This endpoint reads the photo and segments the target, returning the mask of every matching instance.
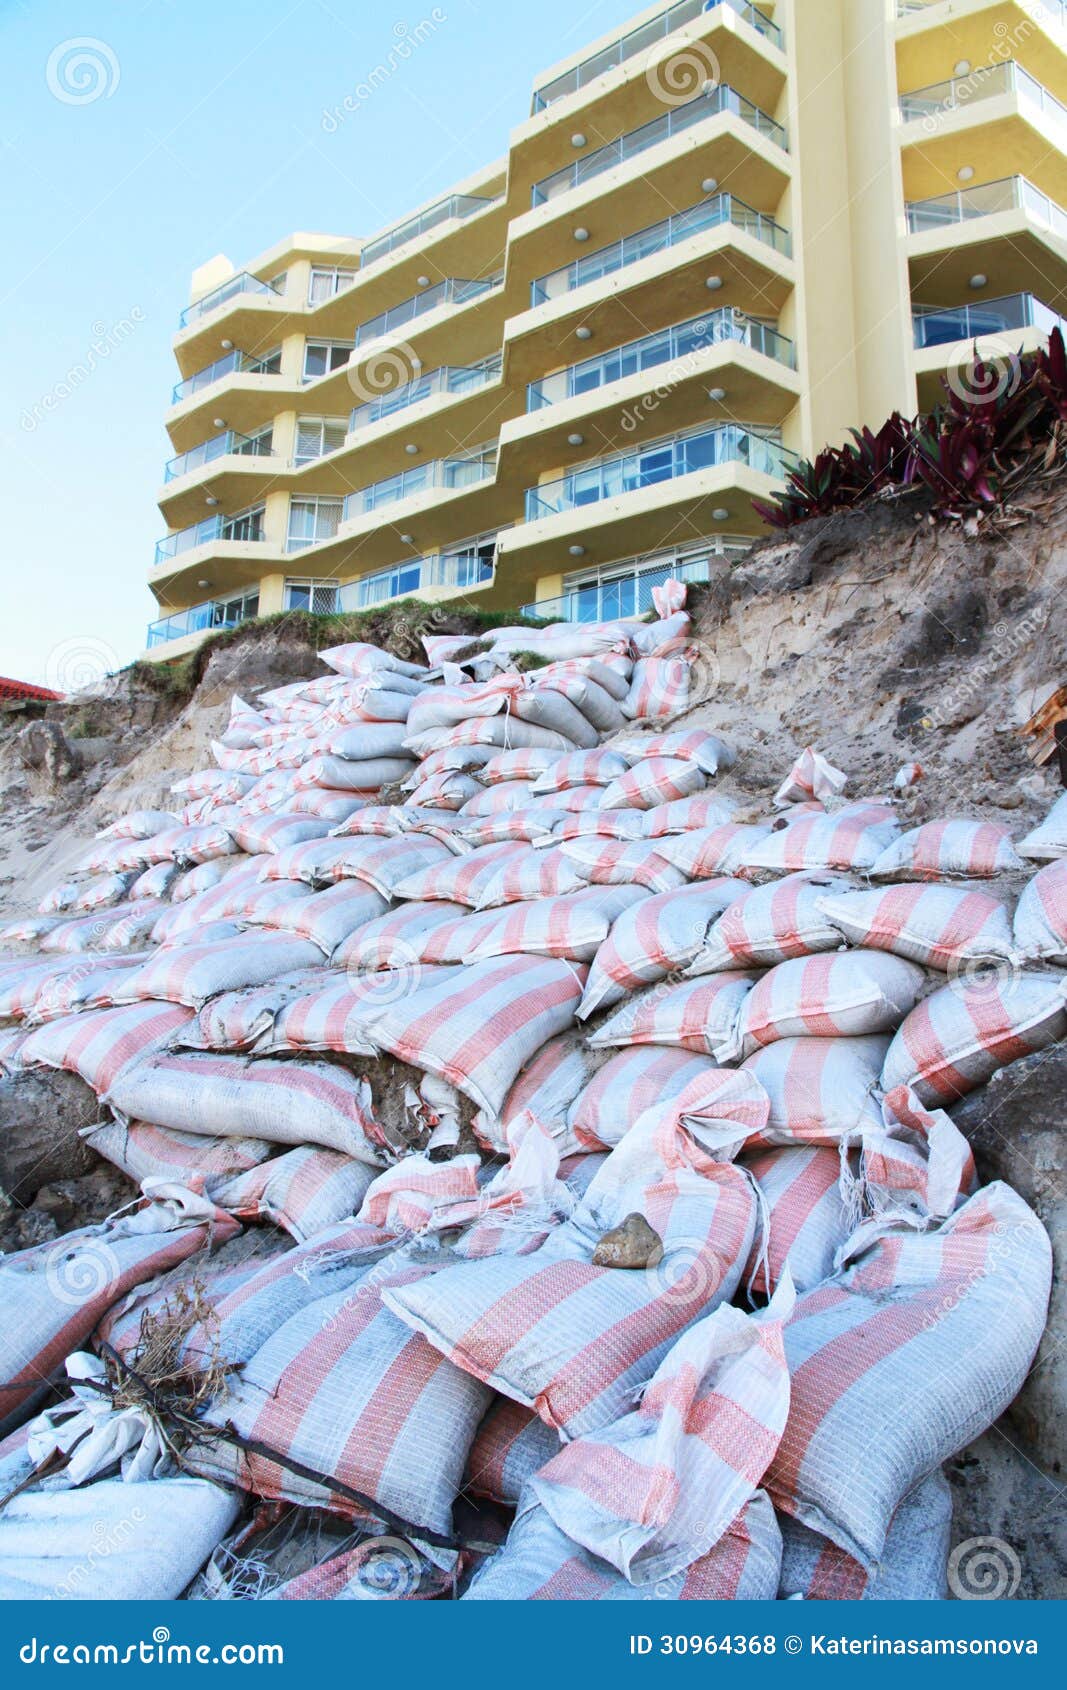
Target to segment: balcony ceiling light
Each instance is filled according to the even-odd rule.
[[[969,74],[972,68],[971,63],[968,59],[962,59],[957,61],[953,68],[953,75],[957,77],[965,76]]]
[[[233,342],[229,339],[222,339],[220,344],[221,344],[222,349],[228,351],[233,349]]]
[[[720,506],[713,509],[712,514],[714,521],[721,522],[727,520],[730,514],[729,510],[725,507]]]
[[[417,285],[423,288],[429,286],[430,282],[429,276],[425,275],[420,275],[416,278],[417,282]]]
[[[703,192],[707,194],[714,193],[718,187],[718,179],[713,177],[707,177],[702,181],[701,186]]]
[[[719,291],[723,286],[723,278],[719,275],[713,275],[706,278],[705,287],[710,291]]]
[[[568,444],[575,447],[580,446],[584,443],[584,436],[580,433],[575,432],[568,435]]]
[[[406,454],[411,455],[416,455],[420,448],[414,443],[407,443],[404,449]]]
[[[225,428],[225,419],[216,416],[213,420],[213,426],[217,429],[221,429]]]
[[[957,172],[957,180],[965,182],[972,180],[975,174],[974,167],[967,165],[963,165]]]
[[[592,338],[592,331],[587,325],[581,325],[575,330],[576,336],[579,340],[586,341]]]
[[[979,290],[985,287],[988,282],[988,278],[986,274],[978,271],[969,278],[969,287],[973,290]]]
[[[586,242],[589,238],[589,230],[583,226],[579,226],[574,229],[573,234],[573,238],[579,242]]]
[[[726,397],[726,389],[720,386],[716,386],[708,390],[708,395],[710,399],[716,402],[722,402]]]
[[[211,583],[209,579],[200,579],[196,582],[199,589],[206,589],[210,587]]]
[[[571,145],[575,148],[581,148],[585,146],[587,138],[582,132],[577,132],[571,135]]]
[[[585,547],[576,543],[568,548],[570,557],[580,557],[585,555]]]
[[[409,545],[414,545],[414,537],[409,533],[401,533],[399,537],[402,543]]]
[[[210,506],[217,506],[219,500],[214,496],[209,493],[206,497],[206,503]]]

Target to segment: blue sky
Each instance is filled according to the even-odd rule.
[[[3,515],[0,673],[65,686],[136,656],[154,604],[144,580],[155,540],[165,530],[153,499],[169,449],[161,421],[175,377],[170,345],[193,267],[220,251],[240,265],[293,229],[365,235],[504,152],[510,129],[527,115],[533,75],[636,13],[640,0],[439,0],[297,0],[0,1],[0,43],[6,86],[0,110],[0,218],[6,254],[0,315],[0,491]],[[440,21],[393,76],[332,130],[323,120],[388,54],[398,38],[435,14]],[[86,73],[98,82],[79,82],[78,43],[88,38]]]

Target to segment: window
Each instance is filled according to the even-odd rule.
[[[289,610],[302,610],[317,614],[334,614],[338,608],[338,584],[332,580],[286,580],[284,592],[284,609]]]
[[[221,438],[230,442],[227,449],[235,454],[256,456],[272,454],[273,425],[270,424],[249,437],[231,432]]]
[[[284,295],[287,285],[288,273],[284,271],[269,279],[267,285],[273,289],[278,295]]]
[[[307,342],[305,348],[303,375],[304,382],[314,380],[347,364],[354,346],[354,342]]]
[[[302,464],[322,457],[344,446],[347,433],[347,423],[342,419],[308,417],[298,419],[294,463]]]
[[[310,305],[317,305],[348,289],[353,285],[358,272],[353,269],[343,268],[313,267],[310,276],[308,300]]]
[[[310,499],[293,499],[290,504],[287,544],[287,550],[298,550],[336,536],[342,513],[343,503],[342,499],[316,498]]]
[[[221,522],[220,537],[225,540],[232,541],[256,542],[264,540],[263,526],[264,506],[258,506],[229,517],[224,517]]]
[[[226,600],[213,602],[210,607],[210,627],[229,627],[258,615],[259,595],[257,591]]]

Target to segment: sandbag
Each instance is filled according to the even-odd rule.
[[[745,1060],[741,1068],[760,1084],[770,1099],[770,1119],[758,1138],[763,1146],[807,1144],[858,1146],[866,1128],[881,1126],[881,1115],[874,1096],[890,1041],[884,1036],[872,1035],[860,1038],[789,1038],[774,1042]],[[738,1140],[721,1134],[717,1141],[721,1149],[742,1148]],[[751,1140],[749,1148],[757,1148],[757,1140]]]
[[[175,1131],[144,1122],[111,1120],[83,1129],[82,1136],[92,1149],[126,1173],[135,1184],[142,1185],[147,1181],[161,1181],[209,1196],[221,1209],[229,1206],[216,1202],[218,1189],[273,1156],[276,1148],[265,1140],[221,1138]]]
[[[567,1118],[571,1137],[586,1150],[613,1148],[650,1108],[667,1103],[684,1092],[691,1082],[706,1081],[710,1092],[718,1091],[720,1072],[710,1058],[686,1050],[641,1046],[615,1053],[603,1064],[574,1101]],[[739,1093],[746,1088],[731,1074],[720,1078],[733,1084]]]
[[[23,1067],[39,1065],[64,1069],[78,1074],[103,1098],[128,1066],[169,1044],[193,1019],[192,1011],[184,1005],[148,1001],[107,1010],[78,1013],[46,1024],[28,1038],[19,1053]]]
[[[602,809],[622,808],[644,810],[691,796],[701,790],[706,783],[706,776],[698,763],[686,759],[662,757],[648,757],[639,762],[607,787],[602,800]]]
[[[485,931],[473,939],[465,959],[473,962],[514,953],[564,958],[576,962],[591,962],[620,917],[649,895],[643,887],[634,885],[585,886],[567,896],[534,899],[512,905]]]
[[[754,1178],[763,1197],[762,1226],[746,1267],[745,1284],[755,1293],[772,1295],[787,1271],[798,1292],[820,1284],[833,1272],[836,1255],[852,1233],[855,1218],[843,1191],[841,1157],[837,1147],[797,1146],[777,1149],[746,1157],[741,1164]]]
[[[778,1039],[804,1036],[830,1038],[896,1031],[917,1001],[926,977],[917,965],[879,951],[857,951],[800,958],[778,964],[761,978],[746,998],[737,1021],[733,1046],[727,1048],[725,1060],[741,1059]]]
[[[783,1549],[779,1599],[910,1601],[947,1599],[946,1567],[950,1548],[953,1510],[951,1487],[939,1469],[920,1482],[900,1503],[893,1516],[881,1558],[869,1573],[842,1549],[787,1514],[780,1516]]]
[[[703,944],[685,971],[690,975],[708,974],[720,970],[759,966],[768,967],[796,958],[837,949],[840,945],[840,933],[822,909],[824,898],[848,885],[816,871],[808,871],[749,891],[730,905],[709,930]]]
[[[311,968],[323,960],[321,950],[310,941],[272,932],[249,931],[238,943],[228,940],[200,945],[190,943],[179,947],[162,949],[124,982],[120,994],[125,1002],[153,999],[198,1009],[210,998],[235,989],[264,984],[282,974]]]
[[[893,878],[933,880],[952,874],[972,879],[993,877],[1001,873],[1024,869],[1025,865],[1017,853],[1007,830],[995,824],[965,820],[931,821],[902,835],[878,857],[871,870],[871,877],[876,880]]]
[[[419,959],[419,944],[426,936],[467,914],[464,905],[444,902],[411,902],[386,911],[352,931],[332,956],[333,967],[357,974],[384,969],[400,969],[413,966]]]
[[[1067,1036],[1067,982],[1057,976],[1023,971],[1004,976],[962,978],[934,993],[911,1012],[897,1033],[885,1059],[882,1082],[887,1092],[900,1084],[910,1087],[925,1105],[950,1103],[987,1081],[1000,1068]]]
[[[1022,893],[1014,916],[1014,941],[1020,953],[1028,960],[1045,960],[1058,964],[1067,964],[1067,863],[1053,862],[1034,876]]]
[[[738,881],[723,877],[651,896],[619,918],[594,961],[578,1015],[583,1021],[598,1010],[619,1002],[634,988],[659,981],[687,967],[703,948],[706,933],[733,901],[751,890]]]
[[[810,869],[871,870],[900,833],[892,811],[884,805],[857,804],[830,815],[804,815],[758,841],[747,851],[744,861],[746,868],[782,872],[793,872]]]
[[[200,1009],[194,1021],[185,1025],[173,1039],[173,1048],[222,1052],[242,1052],[251,1050],[260,1038],[269,1033],[277,1016],[285,1005],[294,999],[321,988],[325,978],[320,959],[313,968],[279,975],[263,985],[227,992],[207,1001]]]
[[[1013,944],[1010,919],[1003,905],[987,893],[939,886],[903,885],[870,891],[851,891],[823,896],[820,905],[821,912],[843,937],[855,945],[889,951],[918,963],[946,971],[973,958],[1012,958]]]
[[[1067,855],[1067,793],[1059,797],[1043,822],[1029,832],[1016,846],[1018,854],[1022,857],[1041,862],[1056,860]]]
[[[327,960],[356,933],[389,911],[389,901],[362,880],[341,882],[266,917],[266,924],[275,934],[287,933],[295,939],[304,940],[317,948]]]
[[[250,1169],[233,1175],[216,1189],[215,1200],[219,1207],[243,1221],[269,1221],[300,1243],[357,1214],[376,1173],[372,1165],[328,1149],[305,1144]]]
[[[627,998],[609,1019],[588,1036],[593,1049],[647,1045],[676,1047],[706,1055],[721,1063],[734,1047],[736,1022],[756,976],[742,972],[728,972],[676,984],[664,983]]]

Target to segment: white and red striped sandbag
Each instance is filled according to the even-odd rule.
[[[1023,890],[1014,916],[1014,940],[1019,952],[1027,961],[1044,960],[1058,964],[1067,964],[1067,862],[1052,862],[1035,875]]]
[[[861,1160],[863,1198],[873,1214],[918,1217],[919,1224],[926,1225],[931,1217],[944,1220],[977,1188],[977,1174],[971,1147],[947,1114],[940,1110],[928,1110],[909,1087],[899,1086],[887,1092],[882,1101],[883,1128],[865,1130]]]
[[[619,919],[594,961],[579,1013],[581,1020],[621,1000],[638,986],[654,983],[683,970],[702,949],[707,932],[733,900],[749,892],[749,888],[737,881],[723,877],[651,896]]]
[[[493,1151],[509,1152],[511,1138],[518,1124],[527,1116],[555,1142],[563,1158],[583,1149],[571,1133],[568,1123],[571,1106],[590,1081],[603,1059],[574,1033],[565,1033],[547,1041],[528,1061],[513,1083],[498,1114],[481,1111],[475,1118],[474,1127],[480,1142]]]
[[[1014,953],[1010,917],[1002,902],[982,891],[923,885],[903,885],[868,891],[851,891],[823,896],[821,912],[852,945],[889,951],[926,966],[948,971],[973,958],[1011,958]]]
[[[533,784],[529,781],[518,780],[510,782],[502,782],[488,788],[479,786],[477,791],[462,804],[461,813],[464,819],[490,816],[528,807],[534,800]]]
[[[121,1070],[105,1093],[112,1110],[128,1119],[147,1120],[182,1131],[240,1138],[259,1138],[285,1145],[318,1144],[366,1162],[382,1163],[387,1143],[381,1126],[373,1114],[370,1086],[335,1064],[312,1061],[245,1060],[238,1056],[190,1053],[152,1055]]]
[[[122,985],[120,995],[125,1003],[151,999],[199,1008],[208,1000],[224,992],[265,984],[280,975],[308,969],[323,961],[321,950],[312,942],[276,932],[251,930],[242,935],[239,942],[228,940],[200,945],[191,942],[180,946],[161,948]]]
[[[325,787],[295,791],[290,795],[286,807],[290,814],[316,817],[326,820],[332,830],[349,819],[363,807],[364,801],[351,792],[337,791]]]
[[[328,959],[354,934],[389,911],[389,900],[373,889],[363,879],[342,882],[257,919],[277,935],[285,933],[311,943]]]
[[[482,888],[476,907],[481,910],[495,908],[526,900],[554,897],[588,888],[588,883],[558,845],[541,850],[531,848],[522,855],[516,855],[502,862],[497,872]]]
[[[326,976],[320,960],[313,968],[280,975],[261,985],[223,993],[201,1005],[194,1021],[186,1025],[173,1040],[174,1048],[223,1052],[247,1052],[272,1028],[275,1018],[284,1006],[293,999],[321,989]]]
[[[204,825],[174,828],[153,836],[150,840],[128,843],[129,859],[118,861],[117,866],[144,867],[156,862],[172,860],[183,866],[193,866],[236,854],[238,849],[227,828],[216,821]]]
[[[166,900],[172,893],[182,875],[180,868],[175,863],[160,863],[146,870],[135,879],[129,891],[130,901],[135,902],[147,899],[159,899]]]
[[[457,1365],[517,1401],[535,1409],[546,1422],[574,1438],[610,1424],[630,1407],[634,1392],[647,1383],[679,1334],[698,1318],[732,1297],[755,1233],[755,1201],[747,1178],[731,1165],[711,1161],[675,1122],[647,1117],[608,1158],[570,1220],[554,1228],[545,1243],[531,1255],[502,1255],[446,1267],[424,1280],[385,1291],[387,1305]],[[601,1235],[639,1211],[663,1241],[663,1259],[642,1272],[594,1266],[592,1258]]]
[[[774,797],[774,805],[780,808],[790,804],[816,799],[825,800],[839,796],[847,784],[848,776],[834,767],[810,745],[803,751]]]
[[[247,858],[237,857],[230,859],[220,859],[183,871],[173,882],[170,889],[171,901],[175,904],[190,900],[215,887],[234,874],[250,875],[254,879],[261,865],[257,863],[250,871]]]
[[[508,783],[519,780],[535,782],[561,760],[561,754],[542,748],[526,748],[498,753],[482,754],[483,759],[479,771],[479,778],[486,784]],[[458,753],[454,752],[434,754],[438,756],[454,756]],[[427,768],[426,773],[436,772]],[[471,755],[472,751],[468,749],[466,755]]]
[[[295,1148],[257,1167],[234,1175],[213,1191],[218,1206],[243,1221],[268,1221],[301,1243],[358,1212],[375,1174],[372,1165],[334,1151],[309,1145]]]
[[[302,882],[314,888],[321,888],[345,877],[345,865],[349,860],[353,845],[365,843],[380,844],[382,841],[327,837],[308,841],[263,858],[258,873],[262,881],[287,881]]]
[[[644,811],[653,807],[689,797],[702,790],[708,780],[698,763],[685,759],[664,757],[648,757],[639,762],[609,785],[604,792],[601,808],[637,809]]]
[[[352,642],[320,651],[318,655],[322,662],[342,676],[358,680],[366,676],[387,673],[388,678],[394,675],[423,684],[429,677],[425,666],[406,661],[375,645],[364,642]],[[389,678],[389,685],[394,685],[393,679]]]
[[[507,863],[529,855],[529,846],[509,842],[486,846],[459,856],[450,856],[405,877],[394,888],[396,897],[411,901],[447,901],[476,908],[484,890]]]
[[[742,874],[750,852],[771,833],[766,825],[747,825],[724,821],[718,825],[689,832],[668,833],[652,837],[659,854],[691,879],[709,879],[724,875]]]
[[[452,1532],[452,1505],[461,1485],[469,1449],[489,1401],[488,1389],[444,1358],[384,1305],[382,1297],[414,1283],[433,1269],[398,1262],[392,1274],[385,1266],[349,1287],[313,1302],[280,1324],[204,1416],[205,1427],[218,1427],[218,1445],[208,1452],[199,1445],[192,1460],[198,1470],[222,1477],[259,1496],[324,1506],[343,1514],[379,1513],[388,1525],[401,1521],[447,1539]],[[232,1441],[232,1433],[247,1441],[243,1450]]]
[[[384,1013],[374,1024],[374,1043],[407,1063],[446,1079],[490,1114],[498,1113],[520,1069],[545,1042],[571,1025],[585,984],[586,969],[569,963],[536,957],[510,955],[495,960],[476,963],[411,995]]]
[[[731,768],[736,760],[734,752],[719,738],[706,730],[700,728],[650,733],[631,731],[623,734],[612,742],[610,750],[631,761],[651,757],[661,757],[693,761],[708,775],[712,777]]]
[[[133,883],[140,877],[135,870],[96,877],[81,885],[77,891],[71,907],[75,911],[89,913],[98,910],[109,909],[121,902],[130,894]],[[156,865],[166,867],[172,865]]]
[[[246,1174],[273,1155],[276,1148],[265,1140],[220,1138],[175,1131],[139,1121],[107,1121],[83,1131],[83,1136],[92,1149],[126,1173],[135,1184],[160,1180],[216,1199],[217,1190],[238,1176]]]
[[[14,944],[38,944],[47,935],[69,925],[61,915],[49,915],[36,914],[15,919],[0,928],[0,943],[6,946]]]
[[[342,756],[320,752],[311,756],[311,746],[304,747],[306,760],[300,760],[295,775],[296,790],[316,787],[353,792],[369,799],[383,787],[401,780],[412,770],[412,760],[407,756],[378,757],[354,762]]]
[[[93,988],[108,975],[120,979],[126,971],[136,968],[149,952],[134,956],[124,952],[114,956],[102,955],[75,961],[65,957],[45,957],[17,961],[0,971],[0,1020],[51,1020],[56,1014],[71,1013],[83,1005],[81,982],[93,982]]]
[[[609,1019],[588,1036],[590,1045],[597,1049],[621,1046],[655,1046],[676,1047],[706,1055],[721,1063],[734,1046],[736,1022],[756,976],[741,972],[728,972],[674,984],[664,982],[624,1002]]]
[[[686,876],[659,853],[654,842],[645,840],[629,841],[604,840],[594,836],[566,842],[560,848],[564,856],[584,879],[592,884],[641,886],[654,893],[669,892],[686,883]]]
[[[804,815],[766,836],[749,849],[745,858],[746,868],[780,872],[792,872],[811,869],[869,870],[899,836],[899,829],[892,811],[883,805],[857,804],[829,815]]]
[[[376,1177],[368,1188],[358,1218],[361,1222],[396,1233],[420,1233],[431,1227],[447,1226],[466,1220],[478,1204],[480,1158],[475,1152],[456,1156],[445,1162],[434,1162],[425,1154],[408,1155]]]
[[[1015,850],[1009,831],[994,823],[952,819],[929,822],[900,836],[880,854],[870,871],[873,879],[893,878],[935,880],[947,875],[956,875],[972,879],[993,877],[1001,873],[1024,869],[1025,865]]]
[[[177,818],[172,812],[150,809],[143,809],[125,814],[98,832],[97,838],[145,839],[177,825]]]
[[[151,936],[153,942],[163,945],[200,942],[212,925],[221,922],[269,924],[285,910],[310,899],[313,889],[311,885],[299,881],[243,879],[240,883],[227,883],[193,901],[165,910],[152,927]],[[264,859],[251,859],[257,863]]]
[[[811,1601],[939,1601],[947,1599],[947,1564],[950,1551],[953,1507],[951,1487],[939,1469],[921,1481],[899,1504],[892,1519],[883,1552],[869,1574],[857,1561],[826,1538],[786,1514],[781,1515],[782,1559],[779,1599],[800,1598]]]
[[[7,1421],[24,1409],[60,1371],[65,1358],[82,1348],[103,1313],[134,1287],[176,1266],[210,1243],[222,1244],[240,1229],[207,1201],[190,1195],[184,1202],[149,1203],[133,1214],[68,1233],[63,1237],[0,1258],[0,1291],[6,1307],[18,1316],[5,1320],[0,1331],[0,1421]]]
[[[710,1551],[682,1573],[652,1585],[632,1586],[616,1569],[574,1544],[553,1522],[546,1510],[525,1497],[503,1550],[483,1563],[462,1599],[479,1600],[626,1600],[737,1601],[774,1600],[779,1585],[782,1549],[781,1536],[774,1511],[764,1492],[760,1490]]]
[[[449,833],[455,828],[457,819],[451,812],[417,807],[412,805],[366,805],[330,830],[330,838],[361,837],[365,836],[390,837],[409,831],[421,831],[428,828],[443,829]]]
[[[84,1011],[114,1007],[123,1001],[127,983],[153,954],[150,950],[99,959],[88,957],[68,968],[65,974],[48,980],[38,993],[32,1011],[32,1020],[36,1024]]]
[[[1043,822],[1026,834],[1016,847],[1020,856],[1035,861],[1052,861],[1067,856],[1067,792],[1054,803]]]
[[[295,792],[295,772],[291,770],[276,770],[259,776],[238,804],[239,812],[245,816],[270,814],[283,809],[290,810],[293,796]]]
[[[21,1065],[54,1067],[78,1073],[100,1097],[107,1093],[126,1068],[168,1045],[193,1019],[192,1012],[183,1005],[155,1002],[144,1002],[118,1008],[80,1013],[50,1022],[33,1033],[20,1050]]]
[[[372,1029],[379,1016],[403,1002],[417,991],[456,976],[459,969],[444,970],[420,966],[392,971],[379,971],[359,976],[329,970],[318,990],[298,996],[282,1007],[257,1044],[257,1054],[316,1051],[350,1055],[376,1056],[378,1048]]]
[[[576,752],[552,761],[534,779],[534,792],[539,795],[558,793],[570,788],[591,787],[606,787],[628,772],[629,765],[625,757],[621,756],[613,749],[599,749],[594,751]]]
[[[568,896],[540,898],[512,904],[501,913],[498,921],[472,940],[466,958],[474,962],[511,953],[557,957],[576,962],[591,962],[609,935],[616,920],[650,895],[643,887],[634,885],[585,885]]]
[[[235,773],[227,773],[217,767],[196,772],[177,781],[169,789],[172,794],[186,801],[207,797],[212,797],[227,802],[237,801],[248,792],[254,784],[254,778]]]
[[[428,808],[438,808],[447,812],[456,813],[464,811],[469,803],[485,795],[485,787],[467,771],[447,771],[416,783],[408,792],[408,801],[413,807]]]
[[[856,1223],[842,1189],[840,1153],[836,1147],[799,1146],[776,1149],[746,1157],[741,1164],[755,1179],[763,1198],[762,1228],[746,1265],[745,1284],[751,1291],[768,1296],[778,1287],[787,1268],[797,1291],[804,1291],[824,1281],[833,1271],[837,1251],[848,1239]]]
[[[474,1494],[508,1506],[515,1507],[527,1482],[561,1447],[559,1435],[530,1409],[506,1397],[497,1395],[480,1427],[470,1450],[465,1486]]]
[[[240,894],[259,884],[259,873],[270,857],[249,858],[242,856],[225,865],[213,864],[202,865],[175,883],[168,918],[171,922],[178,921],[177,911],[182,906],[187,906],[183,916],[190,926],[198,926],[203,921],[226,919],[241,902]]]
[[[621,707],[623,716],[631,720],[668,720],[688,708],[694,663],[698,655],[698,649],[680,640],[668,643],[661,655],[640,658],[635,663],[629,692]]]
[[[553,836],[558,842],[590,836],[630,841],[644,836],[645,813],[637,810],[621,810],[607,811],[582,807],[580,810],[565,812],[553,830]]]
[[[1051,1250],[1045,1229],[1018,1195],[998,1181],[980,1191],[939,1227],[922,1232],[891,1222],[862,1225],[843,1253],[840,1269],[830,1280],[801,1296],[783,1334],[793,1393],[786,1430],[764,1482],[776,1507],[823,1534],[867,1568],[882,1559],[894,1512],[919,1481],[987,1429],[1016,1396],[1028,1372],[1044,1328],[1051,1278]]]
[[[83,883],[78,880],[69,880],[53,886],[37,905],[37,913],[43,915],[54,915],[65,914],[73,909]]]
[[[473,849],[492,844],[512,841],[531,843],[547,841],[558,826],[568,818],[568,813],[558,808],[549,809],[538,806],[460,821],[458,836]]]
[[[841,934],[822,910],[823,899],[849,885],[818,871],[806,871],[758,888],[750,888],[729,906],[710,929],[702,945],[685,972],[693,976],[728,969],[774,966],[778,963],[840,948]]]
[[[644,812],[645,835],[651,839],[698,830],[708,830],[730,822],[737,811],[737,801],[723,794],[705,792],[695,796],[657,805]]]
[[[787,1279],[767,1309],[757,1316],[722,1306],[684,1332],[661,1362],[636,1407],[609,1426],[567,1443],[530,1482],[532,1491],[560,1529],[583,1548],[614,1566],[631,1584],[645,1587],[679,1574],[713,1548],[753,1496],[778,1447],[790,1408],[790,1381],[784,1352],[783,1325],[796,1304],[793,1286]]]
[[[461,906],[441,905],[452,911],[459,909],[460,913],[426,931],[412,942],[409,950],[399,966],[406,968],[424,965],[445,965],[462,963],[471,959],[472,949],[476,942],[492,934],[505,919],[507,912],[503,909],[494,909],[478,912],[463,910]]]
[[[746,1081],[737,1082],[737,1075],[720,1071],[708,1057],[685,1050],[641,1045],[611,1055],[576,1098],[568,1114],[569,1136],[585,1150],[612,1149],[652,1107],[666,1104],[686,1091],[691,1083],[703,1082],[709,1098],[719,1098],[725,1089],[739,1095],[752,1089]]]
[[[885,1059],[882,1083],[887,1092],[899,1085],[910,1086],[925,1105],[940,1105],[956,1100],[987,1081],[1000,1068],[1067,1036],[1067,981],[1056,975],[1022,970],[1000,977],[995,973],[961,976],[920,1003],[903,1022]]]
[[[446,926],[468,914],[464,905],[441,902],[413,902],[391,909],[355,929],[334,952],[331,960],[334,968],[348,970],[356,974],[409,967],[419,960],[421,942],[436,929]]]
[[[411,733],[404,743],[407,752],[421,760],[438,751],[465,746],[484,746],[499,749],[547,749],[560,754],[578,749],[578,743],[563,734],[511,716],[497,716],[465,720],[449,727],[435,727]]]
[[[330,829],[329,821],[314,816],[295,814],[284,814],[270,817],[249,817],[232,826],[232,836],[239,849],[250,855],[260,855],[274,852],[305,841],[326,836]]]
[[[61,957],[39,957],[30,958],[6,959],[0,967],[0,1020],[19,1020],[31,1013],[39,995],[50,980],[63,981],[73,968],[80,967]]]
[[[880,951],[856,951],[799,958],[776,965],[760,979],[746,998],[736,1025],[736,1043],[726,1054],[726,1060],[738,1060],[779,1039],[794,1037],[834,1038],[895,1031],[916,1004],[927,977],[916,964]]]
[[[607,789],[599,786],[574,786],[545,796],[541,801],[548,803],[565,815],[585,814],[599,810],[602,797]]]
[[[128,903],[115,909],[52,926],[39,940],[39,948],[43,953],[69,956],[126,949],[142,944],[147,940],[160,916],[169,907],[161,901],[144,900],[136,904]]]
[[[859,1146],[865,1129],[881,1127],[881,1113],[874,1096],[890,1040],[882,1035],[851,1038],[791,1038],[774,1042],[747,1059],[739,1071],[755,1078],[770,1099],[770,1118],[758,1137],[749,1142],[749,1149],[798,1144]],[[713,1143],[721,1150],[742,1148],[737,1136],[705,1134],[704,1143]]]

